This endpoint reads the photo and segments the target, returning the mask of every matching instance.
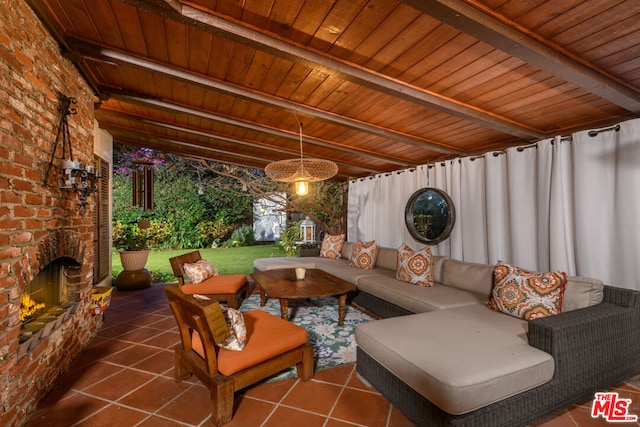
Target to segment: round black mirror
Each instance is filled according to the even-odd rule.
[[[413,238],[420,242],[432,245],[438,244],[449,236],[453,228],[455,220],[455,211],[453,203],[449,196],[444,191],[434,188],[425,188],[415,192],[408,201],[405,210],[405,222],[409,232]]]

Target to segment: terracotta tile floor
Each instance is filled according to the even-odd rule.
[[[104,325],[91,343],[43,400],[27,426],[92,426],[209,426],[209,393],[197,380],[178,383],[173,380],[173,353],[170,348],[179,341],[178,332],[160,284],[147,289],[129,292],[114,292],[111,305],[106,312]],[[413,425],[381,395],[361,382],[355,372],[355,364],[317,372],[313,380],[303,383],[294,378],[262,384],[247,389],[236,396],[234,418],[228,426],[296,426],[315,427],[365,426],[396,427]],[[535,426],[542,427],[578,427],[607,425],[603,419],[591,419],[589,413],[591,402],[586,402]],[[623,396],[632,399],[632,414],[640,414],[640,378],[615,389]]]

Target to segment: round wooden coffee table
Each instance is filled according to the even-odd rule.
[[[259,286],[261,307],[265,305],[267,297],[279,299],[282,319],[288,319],[288,299],[295,299],[334,296],[338,299],[339,311],[338,325],[343,325],[347,293],[357,289],[355,285],[318,269],[306,269],[305,280],[296,280],[294,268],[284,269],[267,270],[250,274]]]

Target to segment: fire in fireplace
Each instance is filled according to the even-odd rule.
[[[63,316],[73,304],[70,300],[66,277],[68,267],[79,267],[78,263],[70,258],[62,257],[53,261],[43,268],[20,296],[20,319],[22,323],[19,342],[23,343],[51,332],[55,325],[61,322]]]
[[[20,295],[20,301],[21,305],[20,310],[20,321],[23,322],[34,317],[38,314],[46,307],[45,303],[38,302],[33,299],[29,293],[26,292]]]
[[[68,258],[58,258],[44,267],[29,285],[21,297],[20,317],[22,321],[28,321],[56,306],[60,306],[68,301],[68,296],[65,285],[64,270],[65,266],[76,263]]]

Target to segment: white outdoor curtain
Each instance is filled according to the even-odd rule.
[[[640,258],[640,119],[622,123],[618,132],[600,132],[595,136],[589,136],[589,132],[582,132],[574,135],[575,148],[572,153],[574,191],[574,208],[575,234],[574,241],[576,270],[583,275],[597,277],[620,286],[640,289]]]
[[[415,248],[424,246],[410,236],[404,223],[404,209],[412,193],[424,187],[436,187],[448,193],[456,209],[456,222],[450,238],[432,248],[433,253],[467,261],[495,264],[499,260],[537,271],[562,270],[569,274],[596,277],[612,285],[640,290],[640,118],[620,124],[619,131],[609,129],[587,132],[541,141],[531,146],[514,148],[481,156],[461,158],[418,167],[414,169],[351,181],[349,187],[348,240],[376,240],[380,246],[397,247],[403,242]]]

